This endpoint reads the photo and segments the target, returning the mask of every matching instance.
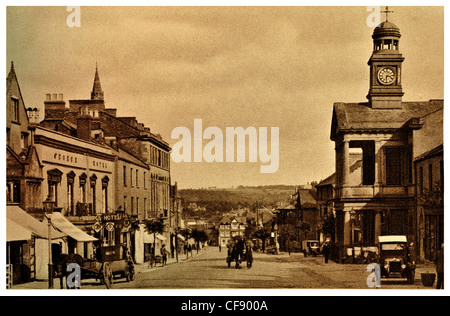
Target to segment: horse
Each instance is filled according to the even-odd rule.
[[[55,274],[55,278],[59,278],[60,280],[60,288],[63,289],[64,287],[64,276],[67,280],[67,277],[73,272],[71,271],[67,271],[67,267],[71,264],[73,263],[78,264],[79,267],[82,267],[83,263],[84,260],[82,256],[78,254],[61,254],[54,260]],[[74,288],[80,288],[80,284],[75,285],[74,287],[69,287],[67,283],[65,288],[69,289]]]
[[[237,241],[233,248],[232,254],[232,258],[235,260],[236,264],[235,268],[237,269],[240,268],[240,264],[244,258],[244,250],[245,246],[244,241],[240,239],[240,240]]]

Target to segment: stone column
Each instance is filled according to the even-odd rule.
[[[351,213],[350,215],[351,210],[348,210],[344,209],[344,227],[343,238],[344,250],[346,253],[346,247],[350,246],[351,244]]]
[[[376,142],[375,140],[375,185],[380,186],[382,185],[382,154],[381,141],[377,140]]]
[[[343,186],[344,186],[348,185],[349,177],[349,167],[350,169],[349,162],[349,141],[345,141],[344,139],[343,144],[342,160],[343,162],[342,166],[343,170],[343,177],[342,182]]]
[[[381,212],[383,211],[377,210],[375,212],[375,244],[378,245],[379,243],[378,238],[381,234]]]

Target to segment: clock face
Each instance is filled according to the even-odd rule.
[[[378,71],[378,79],[381,84],[385,85],[389,85],[393,83],[395,79],[395,73],[393,69],[389,68],[385,67],[387,68],[383,68]]]

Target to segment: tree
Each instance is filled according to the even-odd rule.
[[[443,208],[444,204],[444,193],[443,186],[441,182],[442,181],[438,181],[432,186],[431,190],[424,188],[422,193],[418,195],[417,200],[418,205],[419,205],[430,208]]]
[[[306,222],[302,221],[299,221],[297,227],[304,235],[305,239],[307,239],[307,236],[310,231],[310,224]]]
[[[180,232],[180,233],[185,239],[185,244],[186,248],[189,242],[189,240],[191,236],[191,231],[188,229],[182,229]],[[186,257],[187,259],[189,254],[187,250],[186,252]]]
[[[271,236],[270,234],[270,230],[268,228],[264,227],[260,227],[254,232],[252,236],[255,238],[261,239],[262,241],[262,249],[264,253],[265,251],[265,240]]]
[[[143,220],[144,228],[148,233],[153,234],[154,239],[153,246],[153,251],[155,251],[156,247],[156,234],[161,234],[164,230],[164,224],[159,220],[152,219],[150,220]]]
[[[202,230],[194,229],[191,234],[192,238],[196,241],[197,247],[197,254],[198,252],[200,242],[203,242],[207,241],[208,237],[206,233]]]
[[[335,232],[335,219],[333,215],[331,214],[329,214],[325,219],[322,225],[322,230],[325,235],[327,235],[331,236],[332,240],[334,240]]]
[[[280,240],[280,243],[283,244],[285,249],[286,249],[286,243],[290,243],[296,236],[296,231],[295,227],[291,224],[285,224],[279,226],[278,232]]]

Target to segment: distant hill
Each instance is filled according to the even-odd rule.
[[[224,213],[228,212],[234,209],[245,208],[253,209],[257,205],[260,207],[264,206],[268,208],[274,208],[280,203],[282,204],[289,203],[291,197],[296,191],[297,186],[281,185],[272,185],[268,186],[240,186],[236,188],[218,189],[214,188],[204,189],[184,189],[179,191],[182,199],[185,210],[191,203],[195,203],[200,207],[204,207],[209,211]],[[310,190],[301,190],[305,192]]]

